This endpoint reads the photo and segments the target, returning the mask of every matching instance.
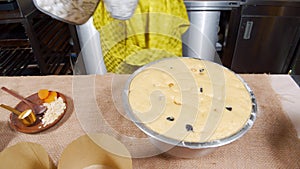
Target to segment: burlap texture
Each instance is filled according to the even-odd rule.
[[[216,168],[300,168],[300,142],[296,135],[296,132],[291,123],[282,110],[280,102],[271,87],[267,75],[242,75],[242,76],[254,92],[259,106],[259,113],[253,128],[240,139],[228,145],[219,148],[211,154],[197,159],[181,159],[163,155],[159,155],[148,158],[134,159],[133,164],[134,168]],[[9,128],[8,124],[9,113],[1,108],[0,113],[0,151],[21,141],[26,141],[35,142],[43,145],[56,165],[63,150],[69,143],[85,133],[77,118],[76,109],[72,109],[71,113],[64,117],[58,125],[48,130],[38,134],[25,134],[14,131]],[[116,96],[112,97],[114,89],[119,86],[123,86],[122,82],[126,81],[126,76],[120,76],[122,80],[115,81],[117,85],[112,85],[118,75],[110,75],[103,76],[84,76],[84,78],[89,79],[94,82],[95,88],[95,95],[98,106],[107,122],[118,132],[129,136],[142,137],[146,137],[133,123],[126,119],[118,112],[122,111],[118,105],[122,103],[121,98]],[[74,83],[74,76],[49,76],[45,77],[0,77],[0,85],[16,90],[25,97],[34,93],[39,89],[46,88],[58,91],[64,94],[70,98],[69,104],[72,108],[72,103]],[[0,90],[0,97],[1,103],[7,104],[12,106],[17,104],[19,101]],[[82,88],[93,88],[88,84]],[[85,97],[84,92],[80,97]]]

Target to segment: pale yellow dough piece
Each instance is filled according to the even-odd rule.
[[[147,127],[157,133],[179,141],[198,142],[204,142],[222,139],[232,135],[242,129],[249,118],[252,108],[252,104],[250,95],[243,82],[231,71],[217,64],[207,61],[189,58],[175,58],[163,60],[154,64],[137,74],[131,81],[129,91],[129,103],[137,118],[144,122]],[[187,125],[192,126],[189,130]]]

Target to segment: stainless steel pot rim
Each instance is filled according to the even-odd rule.
[[[252,102],[252,108],[249,119],[248,119],[243,128],[236,133],[228,137],[222,139],[206,142],[191,142],[181,141],[174,139],[170,138],[155,132],[147,127],[144,123],[139,123],[137,118],[134,114],[129,103],[128,97],[129,95],[129,89],[131,81],[133,80],[135,76],[150,66],[162,61],[170,59],[174,59],[174,57],[170,57],[172,58],[166,58],[155,61],[145,65],[137,70],[132,74],[129,77],[125,85],[124,92],[123,90],[122,96],[124,108],[126,113],[130,119],[134,122],[136,126],[146,134],[152,138],[167,144],[193,149],[211,148],[215,147],[219,147],[230,143],[238,139],[244,135],[253,125],[256,119],[257,113],[257,104],[256,99],[253,92],[248,85],[239,75],[235,74],[243,83],[245,87],[248,91]],[[230,71],[232,71],[225,67],[224,68],[226,69]],[[202,60],[197,58],[192,58],[193,59],[195,59]],[[213,62],[212,62],[214,64],[218,64]]]

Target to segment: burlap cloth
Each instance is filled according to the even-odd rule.
[[[132,159],[134,168],[217,168],[300,168],[300,142],[297,137],[296,132],[291,123],[282,110],[280,102],[276,94],[271,87],[267,75],[242,75],[242,76],[254,92],[259,106],[259,114],[252,129],[241,138],[235,142],[219,148],[209,155],[195,159],[182,159],[164,155],[159,155],[147,158]],[[121,98],[116,96],[112,97],[112,91],[117,90],[116,87],[124,85],[120,82],[126,80],[127,76],[121,76],[121,81],[115,80],[118,75],[107,75],[103,76],[58,76],[36,77],[1,77],[0,82],[1,86],[5,86],[19,92],[22,96],[28,96],[35,92],[41,88],[46,88],[58,91],[69,97],[68,103],[69,107],[69,112],[58,125],[46,131],[36,134],[25,134],[14,131],[8,126],[9,113],[1,108],[0,113],[0,151],[21,141],[26,141],[35,142],[43,145],[55,163],[57,164],[64,148],[72,141],[85,133],[86,129],[83,124],[78,121],[78,117],[77,108],[78,108],[76,99],[86,95],[85,90],[89,88],[93,90],[99,110],[102,112],[103,116],[114,129],[119,132],[130,136],[145,137],[145,135],[135,127],[135,125],[119,114],[120,110]],[[0,96],[1,103],[7,104],[12,106],[16,105],[19,101],[11,96],[1,91]],[[77,78],[81,79],[82,86],[74,84]],[[91,125],[94,119],[90,119]],[[114,86],[112,81],[118,85]],[[76,106],[72,105],[76,102]],[[87,99],[86,102],[91,102]],[[97,129],[98,126],[93,126]]]

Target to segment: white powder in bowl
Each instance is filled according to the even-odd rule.
[[[61,97],[60,97],[54,101],[50,103],[44,103],[43,105],[47,107],[47,111],[44,114],[42,120],[43,127],[44,127],[52,123],[62,114],[63,114],[64,110],[66,109],[66,105]]]

